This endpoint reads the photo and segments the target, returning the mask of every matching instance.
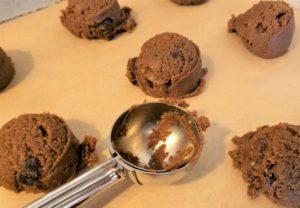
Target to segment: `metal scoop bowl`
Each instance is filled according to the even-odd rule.
[[[49,207],[63,208],[72,207],[82,202],[97,193],[107,188],[121,179],[128,178],[133,182],[140,185],[149,184],[171,184],[183,178],[191,169],[195,164],[201,152],[204,140],[200,129],[195,120],[185,109],[176,106],[158,102],[152,102],[135,106],[125,112],[118,118],[113,127],[108,143],[109,150],[112,156],[108,161],[95,167],[87,172],[79,176],[55,190],[50,192],[34,202],[26,206],[28,208]],[[163,114],[169,112],[177,112],[188,121],[190,134],[186,135],[186,130],[176,122],[170,128],[171,130],[164,144],[166,144],[166,150],[170,155],[174,155],[184,146],[193,146],[193,151],[185,159],[186,162],[175,168],[170,170],[158,170],[148,169],[146,166],[154,150],[149,149],[147,146],[149,136],[160,120]],[[120,150],[128,152],[139,158],[139,164],[134,164],[124,157]],[[191,132],[194,136],[193,139],[189,138]]]

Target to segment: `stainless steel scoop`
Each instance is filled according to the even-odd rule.
[[[26,206],[27,208],[50,207],[64,208],[73,206],[80,203],[95,194],[103,190],[123,178],[128,178],[135,183],[142,185],[145,184],[170,184],[179,180],[185,176],[195,164],[197,160],[202,147],[203,140],[201,130],[192,116],[183,109],[177,106],[156,102],[152,102],[135,106],[125,112],[118,118],[113,127],[108,143],[109,150],[112,156],[112,158],[103,164],[99,165],[55,190],[49,193],[32,203]],[[175,169],[168,171],[161,170],[155,171],[145,168],[145,167],[154,152],[147,147],[148,138],[154,128],[165,112],[177,112],[182,116],[188,120],[190,129],[197,139],[191,140],[186,134],[186,130],[177,124],[171,125],[171,132],[164,143],[166,144],[166,151],[174,155],[184,145],[193,145],[194,149],[189,157],[189,162]],[[118,150],[130,152],[139,158],[140,163],[138,166],[129,162],[123,158]]]

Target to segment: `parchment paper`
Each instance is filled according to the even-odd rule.
[[[62,26],[59,20],[60,10],[65,7],[66,1],[33,14],[0,25],[0,44],[12,58],[16,68],[16,75],[9,87],[0,94],[0,127],[9,120],[23,113],[32,113],[51,112],[63,117],[73,130],[77,137],[81,139],[88,133],[99,138],[98,151],[101,163],[110,157],[105,145],[113,123],[120,114],[132,105],[143,102],[145,98],[150,101],[155,99],[147,96],[138,88],[132,85],[125,76],[127,60],[131,57],[137,56],[143,42],[156,34],[168,31],[182,34],[195,42],[200,48],[204,64],[208,69],[206,89],[201,95],[187,99],[193,109],[210,118],[211,126],[205,135],[206,143],[198,164],[190,174],[178,183],[166,186],[139,186],[125,180],[89,201],[80,206],[85,207],[220,207],[277,207],[264,197],[251,201],[246,194],[247,185],[243,181],[240,172],[232,167],[232,162],[227,153],[232,147],[231,138],[236,135],[241,135],[262,125],[268,124],[273,125],[283,121],[300,125],[300,47],[299,43],[300,35],[299,27],[297,27],[290,50],[284,56],[270,60],[261,59],[248,52],[237,35],[227,33],[227,22],[231,15],[243,12],[258,1],[254,0],[210,0],[203,5],[191,7],[180,7],[167,0],[120,0],[120,5],[132,7],[134,17],[140,25],[130,34],[124,34],[112,41],[98,40],[83,40],[74,36]],[[41,196],[41,194],[14,193],[0,188],[0,207],[20,207]],[[295,10],[296,24],[300,22],[299,10]]]

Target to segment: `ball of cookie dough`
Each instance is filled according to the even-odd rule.
[[[8,57],[4,50],[0,47],[0,91],[2,90],[9,84],[13,77],[15,72],[13,64],[10,57]]]
[[[66,9],[62,11],[61,21],[64,26],[75,35],[81,38],[94,39],[103,38],[109,40],[113,38],[118,33],[126,31],[130,33],[136,25],[136,22],[130,16],[131,9],[127,7],[121,9],[119,5],[117,0],[96,0],[98,1],[90,0],[69,0]]]
[[[275,58],[284,54],[288,49],[291,43],[293,36],[295,28],[295,21],[293,9],[286,3],[282,1],[261,1],[255,5],[243,14],[238,15],[237,17],[233,16],[228,23],[228,28],[229,32],[234,32],[238,34],[242,39],[249,51],[260,57],[265,58]]]
[[[200,93],[204,85],[204,81],[203,76],[207,73],[206,69],[202,68],[202,62],[200,52],[198,46],[196,45],[190,40],[176,33],[164,33],[155,36],[143,44],[141,51],[138,57],[133,58],[128,61],[127,72],[127,76],[134,85],[138,86],[147,94],[154,97],[166,97],[177,98],[194,96]]]
[[[236,149],[230,152],[229,153],[233,161],[234,167],[241,170],[244,181],[248,183],[248,195],[253,198],[257,197],[260,194],[264,194],[272,201],[280,205],[291,207],[300,207],[300,126],[291,125],[283,123],[275,126],[265,126],[258,128],[255,132],[250,132],[240,137],[233,138],[233,142],[237,145]]]
[[[180,5],[197,5],[205,2],[207,0],[170,0],[173,2]]]
[[[41,192],[51,190],[59,186],[70,179],[73,178],[78,168],[83,167],[83,158],[88,160],[87,156],[90,155],[86,150],[86,146],[90,145],[90,152],[94,151],[95,139],[88,138],[81,145],[65,122],[60,118],[55,115],[49,114],[24,114],[7,122],[0,130],[0,186],[18,192],[22,191],[33,192]]]

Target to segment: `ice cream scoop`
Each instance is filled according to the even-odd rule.
[[[110,160],[94,168],[41,198],[26,207],[28,208],[47,207],[71,207],[87,199],[96,193],[101,191],[123,178],[127,178],[137,184],[168,184],[176,182],[185,176],[195,164],[200,154],[204,141],[201,129],[192,115],[182,108],[170,104],[155,102],[150,103],[146,103],[132,107],[121,115],[114,124],[108,143],[109,150],[112,156]],[[180,115],[190,125],[183,125],[179,122],[173,122],[170,128],[170,132],[164,142],[166,149],[170,157],[175,157],[185,146],[192,147],[191,153],[184,158],[185,163],[181,164],[174,169],[166,170],[155,170],[144,167],[153,154],[152,150],[148,145],[148,140],[149,136],[161,119],[162,114],[173,112]],[[140,165],[133,163],[129,159],[124,157],[121,152],[129,152],[141,161]]]

